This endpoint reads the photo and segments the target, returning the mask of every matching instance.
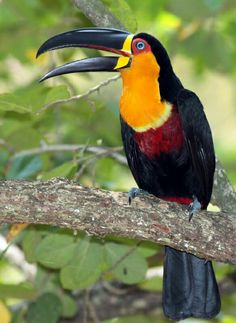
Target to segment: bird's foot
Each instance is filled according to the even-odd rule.
[[[200,209],[201,211],[201,204],[195,195],[193,195],[193,202],[189,204],[188,211],[189,209],[189,222],[190,222],[193,216],[194,215],[199,212]]]
[[[129,192],[128,193],[128,201],[130,206],[132,201],[135,197],[137,197],[138,196],[150,194],[146,191],[138,188],[131,188]]]

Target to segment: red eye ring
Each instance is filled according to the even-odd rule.
[[[135,55],[146,53],[151,51],[151,47],[150,46],[146,40],[141,38],[135,38],[132,43],[132,53]]]
[[[144,47],[146,47],[144,42],[142,41],[140,41],[136,43],[136,47],[138,50],[142,50],[146,48]]]

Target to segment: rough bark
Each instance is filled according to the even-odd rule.
[[[219,161],[220,160],[216,160],[216,168],[215,172],[214,181],[213,192],[211,200],[212,203],[215,204],[221,209],[227,212],[236,212],[236,194],[233,187],[228,178],[226,172]]]
[[[175,203],[169,203],[151,196],[144,197],[135,199],[130,207],[127,202],[127,194],[96,189],[84,188],[73,182],[59,179],[55,179],[47,182],[0,181],[0,223],[23,223],[46,224],[86,231],[91,234],[103,237],[110,234],[143,240],[149,240],[164,245],[168,245],[180,250],[187,251],[203,258],[236,264],[236,214],[220,212],[219,213],[203,211],[196,215],[190,223],[188,219],[188,214],[185,208]]]
[[[91,153],[99,157],[105,156],[109,156],[113,158],[121,164],[128,166],[126,157],[122,154],[123,148],[121,147],[115,147],[93,146],[81,144],[76,145],[70,144],[60,144],[56,145],[43,145],[40,147],[22,151],[16,153],[12,156],[12,160],[21,156],[28,156],[46,153],[69,152],[73,153],[81,150],[85,152]],[[233,187],[228,178],[226,172],[219,161],[220,160],[216,160],[216,166],[214,180],[213,192],[211,202],[216,205],[221,209],[228,212],[236,212],[236,194]]]

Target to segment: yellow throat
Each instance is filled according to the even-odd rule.
[[[163,101],[161,101],[160,91],[158,81],[160,68],[154,56],[151,52],[147,52],[133,56],[131,67],[120,71],[123,83],[123,90],[120,102],[120,113],[125,122],[137,132],[142,132],[152,128],[156,128],[162,125],[168,118],[171,112],[171,107]]]

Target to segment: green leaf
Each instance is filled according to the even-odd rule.
[[[0,95],[0,111],[13,111],[21,114],[26,113],[34,112],[44,107],[44,105],[60,99],[67,99],[70,95],[68,90],[65,85],[61,85],[53,87],[44,87],[38,84],[34,84],[23,88],[21,88],[13,93],[5,93]]]
[[[37,266],[37,270],[34,282],[35,287],[42,292],[50,292],[58,294],[57,291],[59,287],[60,289],[59,278],[58,280],[59,275],[58,270],[52,270],[38,264]]]
[[[64,85],[58,85],[60,86],[56,86],[50,89],[46,97],[45,102],[47,104],[60,99],[66,99],[70,97],[70,95],[66,86]]]
[[[79,288],[85,288],[95,283],[101,274],[101,270],[103,262],[103,247],[97,240],[86,237],[79,242],[77,248],[76,253],[73,259],[67,266],[63,267],[60,273],[60,277],[62,284],[64,288],[73,290]]]
[[[113,242],[117,243],[122,244],[129,247],[137,247],[137,251],[144,257],[149,257],[154,255],[159,251],[160,247],[156,243],[148,241],[142,241],[141,244],[137,243],[137,241],[133,239],[130,239],[122,237],[111,236],[107,236],[106,239],[106,241]]]
[[[57,269],[61,268],[67,264],[74,256],[76,244],[74,241],[74,236],[64,233],[55,233],[47,236],[40,242],[36,250],[36,257],[37,261],[48,268]]]
[[[25,105],[30,107],[33,112],[35,112],[41,109],[46,105],[49,103],[51,103],[60,99],[67,99],[70,95],[66,86],[65,85],[61,85],[52,87],[46,87],[41,85],[43,84],[38,84],[34,86],[27,87],[23,90],[20,90],[18,94],[19,95],[23,96],[23,97],[25,101]]]
[[[42,234],[37,230],[33,227],[29,227],[31,228],[27,228],[25,235],[22,242],[22,246],[23,250],[26,260],[30,263],[34,263],[37,261],[36,256],[36,250],[42,238]]]
[[[78,309],[77,308],[77,301],[69,295],[67,294],[62,294],[61,296],[59,295],[62,305],[62,317],[67,318],[73,318],[76,314]]]
[[[72,178],[74,175],[77,169],[77,163],[74,161],[70,161],[61,165],[42,175],[40,179],[43,180],[48,180],[55,177],[63,177]]]
[[[142,256],[146,257],[150,257],[156,254],[158,251],[159,246],[156,244],[152,242],[147,241],[143,241],[140,246],[137,247],[138,252],[140,252]]]
[[[42,166],[42,162],[39,156],[21,156],[14,159],[10,168],[6,176],[7,179],[16,179],[20,180],[28,178],[34,175],[41,170]]]
[[[127,2],[124,0],[102,0],[102,1],[109,9],[114,16],[126,27],[129,32],[135,33],[137,29],[137,22],[135,18],[134,14]]]
[[[22,122],[21,126],[17,128],[16,127],[14,132],[13,130],[7,138],[7,141],[10,146],[16,151],[21,151],[25,149],[35,148],[35,147],[39,146],[40,142],[40,141],[44,139],[38,130],[33,128],[32,124],[28,123],[23,124],[25,123]]]
[[[62,312],[62,305],[60,300],[55,294],[51,293],[46,293],[42,295],[36,300],[36,302],[30,304],[28,309],[27,316],[27,322],[38,323],[54,323],[58,322]]]
[[[147,269],[147,263],[145,259],[135,248],[131,248],[127,246],[111,242],[106,243],[105,247],[106,255],[105,253],[106,260],[109,266],[113,270],[111,270],[116,278],[127,284],[133,284],[138,283],[144,280]]]
[[[14,111],[20,113],[27,113],[31,111],[31,110],[29,107],[25,106],[21,99],[17,96],[13,94],[9,93],[4,94],[0,95],[0,111]]]
[[[25,299],[32,299],[37,295],[37,291],[32,285],[32,284],[24,282],[16,285],[12,284],[0,284],[0,298],[6,298]]]
[[[44,106],[45,98],[50,88],[44,87],[39,84],[38,83],[30,84],[30,85],[20,89],[16,91],[16,95],[20,98],[26,107],[33,113],[38,110],[42,108]]]

